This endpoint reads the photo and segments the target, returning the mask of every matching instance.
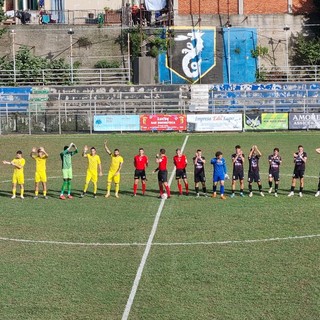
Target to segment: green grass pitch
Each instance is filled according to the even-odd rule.
[[[165,202],[153,241],[129,315],[129,319],[282,319],[318,319],[320,312],[320,198],[315,198],[320,167],[320,155],[314,151],[319,146],[320,132],[244,133],[189,134],[184,152],[189,160],[188,174],[191,196],[178,197],[175,178],[171,186],[173,196]],[[187,135],[182,133],[160,134],[143,134],[2,136],[0,140],[1,160],[12,160],[17,150],[22,150],[26,159],[25,176],[25,199],[10,199],[12,167],[1,164],[0,189],[1,210],[0,215],[0,319],[24,320],[29,319],[121,319],[161,201],[158,197],[157,175],[150,172],[156,167],[155,156],[161,147],[166,149],[169,160],[169,177],[173,171],[172,158],[177,148],[182,146]],[[203,197],[195,198],[192,159],[196,149],[201,148],[208,162],[218,149],[223,152],[231,176],[231,155],[236,144],[240,144],[247,157],[251,145],[256,144],[262,152],[260,167],[265,197],[261,197],[255,184],[253,198],[228,197],[226,201]],[[99,178],[98,198],[93,200],[91,184],[86,198],[79,198],[84,182],[87,162],[79,153],[73,159],[73,200],[58,200],[62,180],[59,154],[71,141],[81,150],[85,144],[96,147],[101,158],[104,176]],[[102,144],[107,137],[111,149],[119,148],[124,160],[120,188],[120,199],[115,199],[113,188],[110,199],[104,198],[109,160]],[[35,162],[28,156],[33,146],[44,146],[49,154],[47,165],[49,199],[33,199]],[[308,154],[304,196],[288,198],[293,168],[293,155],[300,143]],[[139,147],[144,147],[150,163],[147,173],[147,195],[142,198],[140,183],[138,197],[132,198],[133,174],[133,158]],[[280,189],[278,199],[268,193],[267,174],[268,168],[267,157],[275,147],[279,147],[282,158]],[[212,168],[207,162],[206,169],[208,191],[212,192]],[[226,181],[226,194],[230,195],[230,181]]]

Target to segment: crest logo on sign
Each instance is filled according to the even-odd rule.
[[[171,51],[171,57],[167,54],[166,67],[168,68],[178,76],[190,82],[195,83],[211,70],[215,65],[215,53],[216,31],[214,27],[205,27],[193,29],[185,27],[173,27],[174,41],[174,45]]]

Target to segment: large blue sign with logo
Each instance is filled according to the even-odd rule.
[[[218,81],[217,74],[220,74],[220,79],[222,75],[221,72],[215,74],[211,71],[219,65],[217,62],[216,51],[217,44],[216,29],[215,27],[199,27],[195,28],[189,27],[172,27],[167,34],[167,52],[160,55],[159,60],[159,72],[160,82],[165,83],[201,83],[201,79],[211,79],[210,83]]]

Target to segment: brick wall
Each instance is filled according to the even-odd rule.
[[[178,14],[199,14],[199,2],[200,4],[201,14],[228,14],[228,1],[229,3],[229,14],[238,14],[238,0],[214,0],[216,1],[210,0],[179,0],[178,5]]]
[[[182,15],[187,14],[199,14],[199,3],[200,5],[200,14],[238,14],[238,0],[179,0],[178,5],[178,13]],[[288,0],[243,0],[244,14],[248,15],[253,14],[279,14],[288,12]],[[292,0],[292,13],[304,13],[313,12],[314,10],[313,0]]]

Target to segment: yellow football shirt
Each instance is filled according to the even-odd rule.
[[[111,162],[109,170],[110,172],[114,172],[114,174],[117,170],[118,171],[120,164],[123,163],[123,157],[119,155],[117,156],[116,156],[113,154],[109,155],[111,156]]]
[[[87,154],[88,164],[88,170],[92,172],[97,172],[97,167],[100,163],[101,164],[100,156],[96,154],[97,155],[92,156],[91,154]]]
[[[20,169],[16,167],[14,167],[14,174],[18,175],[22,175],[24,172],[25,159],[23,158],[21,158],[19,159],[16,158],[12,160],[12,162],[14,165],[18,165],[22,167]]]
[[[36,164],[36,172],[46,172],[46,161],[48,157],[45,155],[41,156],[42,157],[38,156],[33,156],[34,160],[35,158]]]

